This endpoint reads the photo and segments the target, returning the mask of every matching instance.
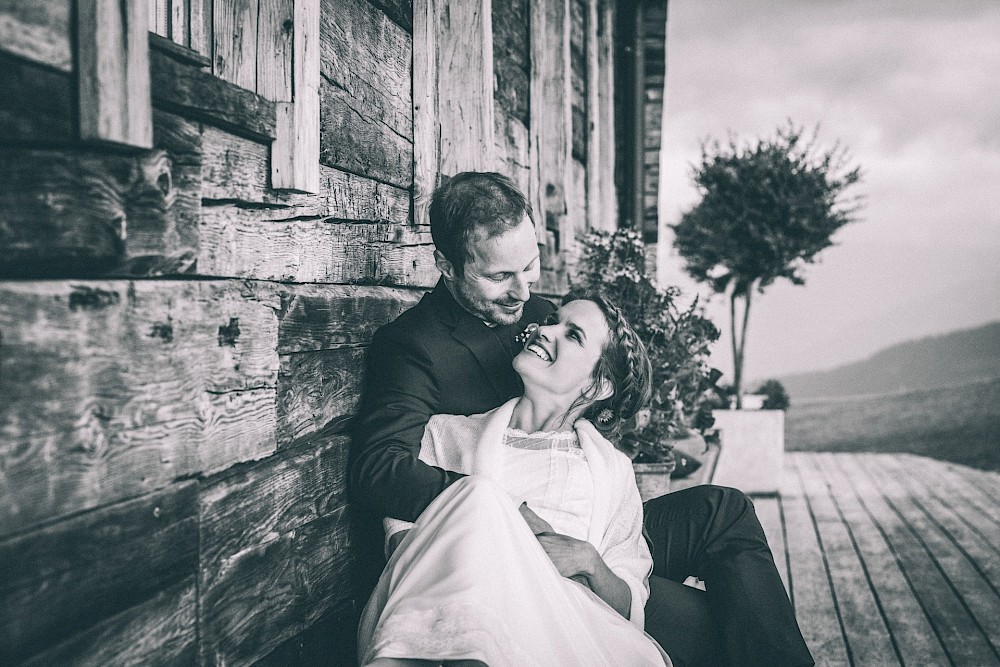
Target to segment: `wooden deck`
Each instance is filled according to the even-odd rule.
[[[797,613],[802,631],[819,665],[949,665],[972,666],[1000,665],[1000,475],[913,455],[805,453],[787,453],[779,498],[755,498],[756,506]]]

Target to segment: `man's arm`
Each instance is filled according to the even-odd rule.
[[[463,475],[431,466],[418,459],[424,429],[430,417],[438,411],[440,391],[431,371],[432,363],[413,341],[401,341],[380,331],[376,335],[368,352],[366,386],[354,431],[354,457],[351,468],[352,489],[355,497],[377,513],[384,516],[413,521],[446,486]]]

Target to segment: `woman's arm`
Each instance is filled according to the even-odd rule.
[[[632,594],[628,585],[609,568],[595,547],[588,542],[553,532],[543,532],[536,536],[542,546],[562,576],[569,578],[583,578],[590,589],[626,619],[630,619]]]

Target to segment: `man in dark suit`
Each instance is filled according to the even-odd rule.
[[[366,387],[356,423],[350,480],[354,498],[377,515],[413,521],[440,492],[462,474],[430,466],[418,460],[422,433],[431,414],[482,414],[524,391],[510,363],[521,347],[514,339],[528,324],[538,322],[555,309],[551,303],[528,292],[539,276],[539,257],[530,205],[509,179],[498,174],[466,172],[455,176],[434,193],[429,213],[441,280],[417,305],[377,331],[368,354]],[[676,665],[812,665],[811,657],[803,642],[761,528],[748,498],[734,490],[704,485],[649,501],[645,508],[645,523],[655,564],[646,611],[646,630],[664,646]],[[681,584],[688,575],[699,576],[709,588],[709,594]]]

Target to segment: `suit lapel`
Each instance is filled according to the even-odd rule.
[[[461,317],[452,333],[453,338],[467,348],[477,359],[489,384],[496,394],[496,399],[498,403],[508,397],[499,369],[503,369],[511,363],[508,353],[494,332],[483,323],[471,316]]]

